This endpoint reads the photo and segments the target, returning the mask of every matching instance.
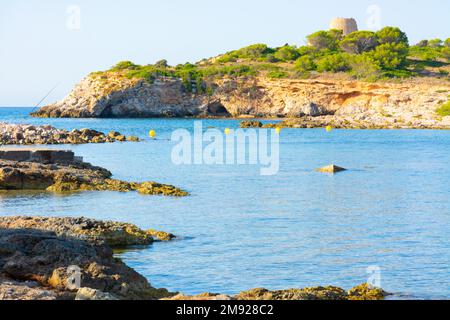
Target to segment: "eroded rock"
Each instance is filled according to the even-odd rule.
[[[0,123],[0,145],[32,145],[55,144],[77,144],[98,143],[102,143],[120,141],[126,141],[137,142],[140,140],[136,137],[130,137],[129,139],[125,136],[118,133],[115,137],[108,136],[101,132],[91,129],[86,128],[79,130],[75,129],[69,132],[69,131],[55,128],[49,125],[39,126],[34,126],[23,124],[16,124]],[[120,137],[120,139],[115,139],[116,137]]]
[[[99,301],[116,300],[120,300],[111,294],[103,292],[101,291],[90,288],[80,288],[77,292],[75,299],[76,300],[92,300]]]
[[[316,169],[317,172],[326,173],[332,173],[332,174],[344,171],[348,170],[347,169],[337,166],[333,164],[328,166]]]
[[[32,229],[53,232],[58,236],[63,237],[76,238],[88,241],[102,241],[113,247],[124,247],[134,245],[150,245],[154,240],[167,241],[175,238],[175,235],[166,232],[153,230],[143,230],[132,224],[119,222],[95,220],[82,217],[77,218],[67,217],[60,218],[54,217],[36,217],[16,216],[14,217],[0,217],[0,228],[9,229]]]
[[[189,195],[186,191],[180,189],[174,186],[162,184],[155,182],[145,182],[141,183],[121,181],[122,180],[111,179],[112,173],[103,168],[92,166],[91,164],[80,162],[65,164],[61,163],[50,164],[46,164],[31,162],[0,160],[0,190],[44,190],[56,192],[99,191],[113,191],[124,192],[137,191],[141,194],[148,195],[160,195],[180,197]]]
[[[240,128],[261,128],[263,127],[263,123],[259,121],[242,121],[240,124]]]
[[[74,299],[79,288],[90,288],[89,292],[95,294],[87,296],[102,298],[106,295],[120,299],[137,299],[142,300],[159,299],[175,295],[164,289],[154,289],[145,278],[114,257],[111,249],[105,244],[92,241],[88,242],[74,238],[60,237],[53,232],[30,229],[0,229],[0,292],[4,292],[3,285],[9,281],[14,281],[16,286],[21,287],[25,295],[33,295],[31,291],[23,287],[28,280],[39,284],[39,290],[32,299],[41,299],[43,294],[55,299],[63,297]],[[12,296],[20,299],[22,296]],[[76,282],[72,281],[75,276]]]
[[[42,108],[32,115],[39,117],[207,117],[223,111],[229,116],[258,118],[301,117],[298,121],[290,120],[283,125],[295,128],[317,128],[331,125],[336,128],[368,129],[375,128],[421,128],[450,129],[450,117],[439,118],[435,110],[444,101],[448,101],[449,83],[438,79],[414,79],[397,82],[383,82],[371,83],[362,81],[342,80],[322,76],[312,79],[268,79],[262,76],[215,79],[211,86],[215,88],[212,94],[194,94],[185,90],[180,79],[157,78],[151,84],[142,79],[129,79],[120,72],[109,71],[101,74],[92,74],[81,81],[66,98],[54,104]]]
[[[362,284],[348,291],[338,287],[333,286],[321,287],[315,287],[299,289],[294,289],[270,291],[270,290],[263,288],[257,288],[242,292],[237,295],[233,296],[210,293],[205,293],[193,296],[186,296],[182,294],[167,298],[164,300],[250,300],[254,301],[261,300],[271,301],[278,300],[327,300],[384,300],[389,294],[381,289],[373,287],[367,284]]]

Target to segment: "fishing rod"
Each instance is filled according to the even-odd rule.
[[[60,85],[60,82],[58,83],[43,97],[33,109],[32,112],[34,112],[45,99]]]

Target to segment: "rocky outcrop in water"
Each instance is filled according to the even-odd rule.
[[[101,75],[93,74],[84,79],[66,98],[54,104],[44,107],[32,115],[39,117],[202,117],[219,116],[288,117],[301,118],[293,127],[320,127],[330,124],[344,128],[450,128],[450,117],[439,117],[435,112],[437,107],[448,100],[450,89],[448,82],[432,79],[415,79],[398,82],[379,82],[373,83],[323,78],[313,79],[269,79],[262,77],[225,78],[215,81],[213,85],[215,91],[211,94],[196,94],[188,92],[183,88],[181,80],[169,78],[160,78],[151,83],[137,79],[129,79],[113,72],[108,72]]]
[[[137,299],[141,300],[156,299],[174,296],[164,289],[154,289],[145,278],[114,257],[111,249],[107,245],[100,242],[92,241],[87,242],[76,238],[58,236],[56,233],[34,229],[8,229],[0,228],[0,299],[39,300],[74,299],[77,295],[79,299]]]
[[[331,165],[316,169],[317,172],[326,173],[330,173],[332,174],[348,170],[342,167],[337,166],[333,164]]]
[[[71,131],[57,129],[49,125],[37,126],[22,124],[18,124],[0,123],[0,145],[33,145],[56,144],[76,144],[99,143],[105,143],[119,141],[130,141],[137,142],[140,140],[136,137],[126,137],[122,140],[117,139],[117,136],[123,136],[119,132],[116,136],[106,135],[104,133],[94,130],[85,128],[80,130],[75,129]]]
[[[112,247],[123,247],[135,245],[148,245],[154,242],[154,240],[167,241],[174,239],[174,235],[166,232],[153,230],[143,230],[132,224],[119,222],[94,220],[82,217],[76,218],[67,217],[63,218],[47,217],[33,217],[17,216],[15,217],[0,217],[0,229],[32,229],[44,231],[53,232],[60,237],[76,238],[87,241],[104,242]]]
[[[125,192],[136,191],[144,195],[159,195],[180,197],[189,195],[188,193],[174,186],[162,184],[155,182],[146,182],[140,183],[123,181],[111,178],[113,174],[104,168],[92,166],[91,164],[82,162],[45,164],[36,162],[31,162],[0,160],[0,190],[45,190],[55,192],[99,191],[112,191]]]
[[[324,300],[384,300],[389,294],[381,289],[369,286],[368,284],[362,284],[348,291],[341,288],[332,286],[324,287],[318,287],[299,289],[293,289],[272,291],[262,288],[257,288],[242,292],[235,296],[222,295],[218,294],[206,293],[194,296],[185,296],[181,294],[168,298],[170,300],[254,300]]]

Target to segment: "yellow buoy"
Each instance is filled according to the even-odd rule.
[[[327,126],[326,129],[327,132],[331,132],[333,128],[331,126]]]
[[[225,134],[228,135],[230,134],[230,129],[228,128],[225,129]]]
[[[151,130],[149,131],[149,135],[151,138],[155,138],[156,134],[155,130]]]
[[[281,128],[279,127],[278,126],[275,130],[277,134],[280,134],[281,132]]]

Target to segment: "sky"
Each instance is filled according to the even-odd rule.
[[[398,26],[407,33],[412,43],[425,39],[450,37],[450,1],[446,0],[292,0],[189,0],[0,0],[0,106],[35,106],[53,87],[58,86],[42,104],[51,103],[66,96],[75,84],[91,72],[107,69],[121,60],[129,60],[141,64],[148,64],[164,58],[171,64],[193,62],[256,43],[265,43],[271,46],[281,46],[285,44],[305,45],[305,36],[319,30],[327,29],[332,17],[354,17],[358,22],[360,29],[374,30],[387,26]]]

